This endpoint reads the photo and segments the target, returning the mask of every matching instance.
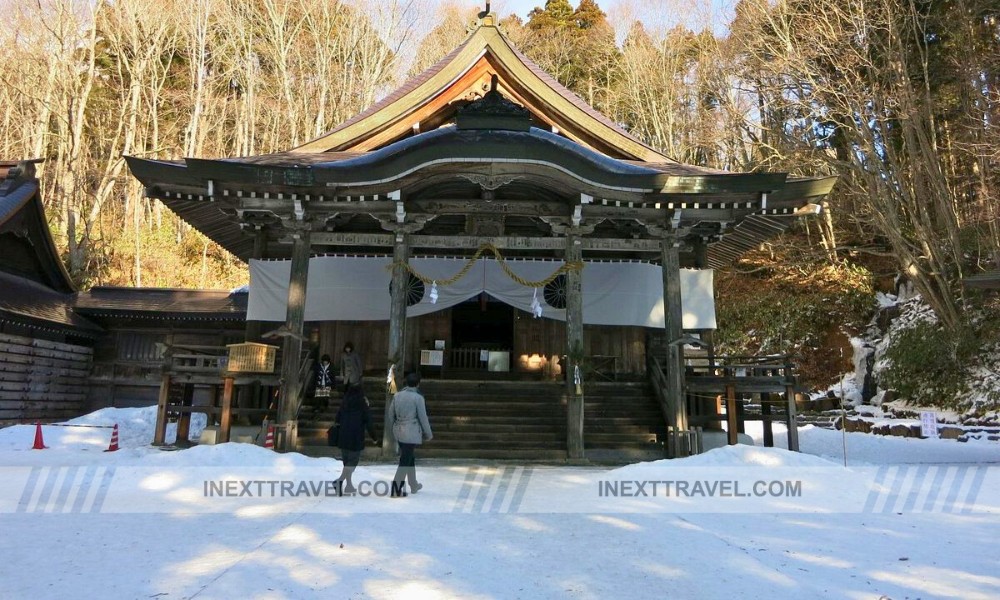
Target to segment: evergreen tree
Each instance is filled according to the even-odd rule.
[[[581,0],[581,1],[573,16],[576,26],[583,31],[597,27],[608,27],[606,15],[597,4],[595,0]]]
[[[574,10],[568,0],[547,0],[544,9],[537,7],[529,13],[529,20],[527,26],[531,29],[536,30],[567,28],[575,25],[574,18]]]

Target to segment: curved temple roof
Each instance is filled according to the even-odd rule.
[[[423,236],[507,235],[523,240],[555,235],[563,227],[585,225],[594,247],[614,254],[630,248],[649,256],[662,236],[673,231],[691,254],[699,244],[704,252],[698,262],[715,268],[732,262],[744,252],[787,228],[793,216],[815,212],[816,202],[830,191],[836,179],[789,179],[785,173],[732,173],[674,162],[646,146],[553,80],[513,48],[497,29],[493,15],[485,15],[479,28],[453,52],[374,106],[321,137],[286,152],[252,157],[166,161],[127,157],[130,168],[152,197],[160,198],[186,221],[245,261],[254,254],[255,237],[261,257],[286,256],[288,228],[306,222],[330,244],[343,244],[351,234],[361,247],[392,245],[388,230],[415,219]],[[263,243],[256,232],[267,232]]]

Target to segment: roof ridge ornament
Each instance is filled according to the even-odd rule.
[[[476,20],[472,22],[468,30],[469,34],[481,27],[491,27],[496,28],[498,25],[497,15],[491,11],[491,4],[490,0],[486,0],[484,10],[478,13]]]
[[[498,87],[498,76],[494,73],[491,77],[490,90],[480,98],[458,109],[456,117],[456,124],[459,129],[489,129],[498,130],[529,131],[531,126],[531,119],[529,111],[522,106],[513,102],[500,93]]]

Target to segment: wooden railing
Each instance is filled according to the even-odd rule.
[[[668,457],[679,457],[696,454],[702,452],[701,427],[681,430],[676,424],[677,407],[675,401],[667,391],[668,383],[663,367],[655,356],[649,355],[649,362],[650,381],[653,388],[666,424],[667,437],[665,443],[665,449]],[[680,401],[686,402],[686,398],[681,398]]]
[[[769,378],[775,378],[790,381],[794,379],[793,367],[789,355],[757,356],[730,356],[726,355],[691,359],[685,369],[686,375],[695,377],[702,376],[712,377]]]
[[[222,346],[190,345],[173,345],[167,347],[163,354],[165,370],[172,373],[220,374],[225,365],[226,353],[226,347]]]
[[[662,367],[659,361],[656,357],[650,356],[650,380],[657,398],[667,426],[669,428],[675,425],[674,421],[676,413],[674,403],[667,392],[668,383]]]
[[[445,357],[443,368],[450,370],[465,370],[488,371],[489,367],[488,361],[481,360],[481,352],[510,352],[509,350],[495,347],[490,348],[454,348],[447,351]]]
[[[481,353],[482,349],[476,348],[453,348],[448,351],[445,362],[444,367],[448,369],[473,370],[488,370],[488,365],[486,361],[481,361]]]
[[[791,357],[787,355],[755,356],[727,356],[689,358],[685,367],[685,381],[684,400],[692,413],[688,422],[698,424],[713,424],[723,420],[727,423],[727,440],[731,445],[738,442],[738,433],[747,419],[765,421],[765,445],[771,445],[770,422],[783,414],[784,419],[788,424],[788,449],[798,450],[798,437],[795,425],[795,393],[797,382]],[[759,394],[761,398],[760,414],[752,415],[747,412],[745,404],[740,398]],[[720,399],[725,403],[725,418],[716,406]],[[710,412],[700,412],[706,408],[706,402],[711,405]]]

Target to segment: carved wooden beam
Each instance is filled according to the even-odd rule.
[[[531,216],[568,215],[571,207],[565,203],[538,201],[500,200],[489,201],[481,199],[423,199],[406,202],[408,210],[441,215],[474,214],[500,214],[510,216]]]
[[[475,249],[486,242],[500,249],[535,250],[544,251],[565,249],[566,241],[564,237],[531,237],[501,236],[493,237],[450,235],[435,236],[434,235],[409,235],[409,245],[413,248],[438,249]],[[355,246],[390,247],[394,244],[394,235],[390,233],[377,233],[319,232],[312,234],[311,240],[314,246]],[[613,252],[659,252],[661,242],[656,239],[580,238],[583,250],[599,250]],[[280,241],[286,242],[291,240],[284,238]]]

